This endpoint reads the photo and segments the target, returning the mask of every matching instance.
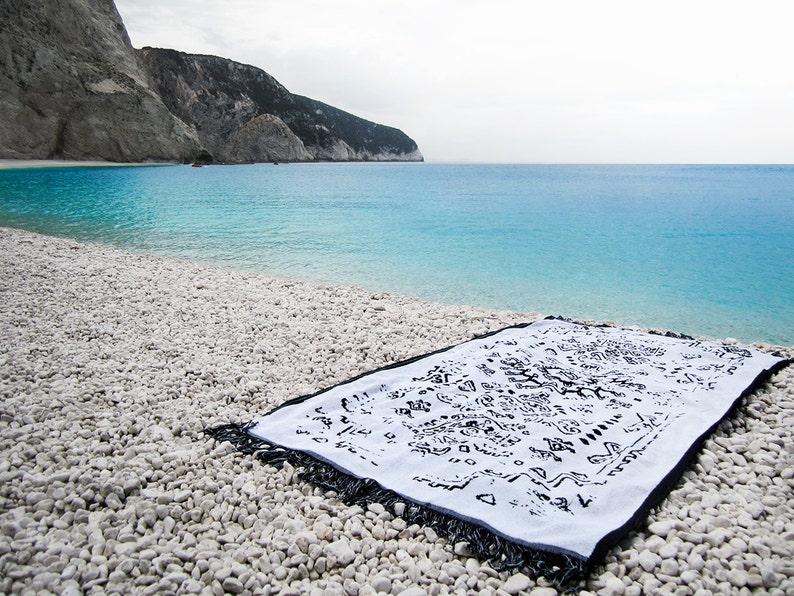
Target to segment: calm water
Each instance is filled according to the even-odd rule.
[[[0,170],[0,225],[14,227],[242,269],[333,284],[355,284],[377,291],[413,295],[433,300],[585,318],[597,318],[706,335],[794,344],[794,166],[583,166],[391,164],[262,164],[247,166],[192,168],[188,166]]]

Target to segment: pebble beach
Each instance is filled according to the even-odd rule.
[[[498,572],[470,555],[465,544],[450,544],[428,527],[411,525],[380,505],[351,506],[299,478],[294,467],[272,468],[204,435],[204,428],[247,421],[296,396],[312,393],[362,373],[542,315],[443,305],[351,287],[319,286],[0,228],[0,594],[317,594],[432,596],[443,594],[557,594],[547,581],[516,572]],[[581,594],[794,594],[794,366],[787,366],[749,396],[715,431],[668,497],[650,513],[645,523],[612,549],[582,587]],[[794,348],[754,343],[755,348],[794,357]]]

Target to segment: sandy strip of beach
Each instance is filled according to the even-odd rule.
[[[168,163],[156,162],[130,163],[101,161],[50,160],[6,159],[0,159],[0,169],[46,168],[67,167],[107,167],[130,166],[167,165],[173,165]]]
[[[553,587],[520,573],[497,572],[468,554],[464,544],[449,544],[428,528],[408,524],[380,506],[350,507],[297,478],[291,465],[277,470],[203,436],[205,426],[250,420],[289,398],[315,391],[391,362],[430,351],[539,315],[446,306],[346,287],[325,287],[143,255],[8,229],[0,231],[0,592],[19,594],[376,594],[555,594]],[[793,594],[794,578],[794,366],[788,366],[746,399],[735,415],[721,424],[670,496],[595,569],[582,594]]]

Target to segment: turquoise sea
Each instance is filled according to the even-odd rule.
[[[0,170],[0,225],[146,252],[329,284],[354,284],[376,291],[418,296],[433,301],[555,314],[575,318],[595,318],[711,336],[794,345],[794,166],[558,165],[485,165],[338,163],[192,167],[180,166],[21,169]]]

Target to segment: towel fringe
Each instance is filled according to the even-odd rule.
[[[519,569],[528,571],[534,577],[543,577],[565,592],[574,592],[581,588],[590,571],[588,562],[575,556],[542,550],[515,543],[480,525],[410,501],[369,478],[357,478],[303,452],[272,445],[251,435],[248,431],[254,424],[250,422],[242,424],[228,424],[206,429],[204,433],[217,440],[231,442],[238,451],[255,457],[264,463],[280,469],[287,460],[297,468],[303,468],[297,475],[303,480],[335,493],[340,500],[349,505],[367,506],[374,503],[378,503],[391,510],[408,523],[428,526],[452,543],[465,542],[470,552],[481,560],[487,561],[495,571]],[[402,505],[400,514],[396,505]]]
[[[600,323],[586,322],[581,320],[560,316],[550,315],[544,318],[547,320],[555,320],[586,326],[604,328],[617,328],[615,324],[604,322]],[[693,336],[668,330],[662,330],[651,329],[647,330],[648,335],[653,335],[690,341],[695,339]]]

